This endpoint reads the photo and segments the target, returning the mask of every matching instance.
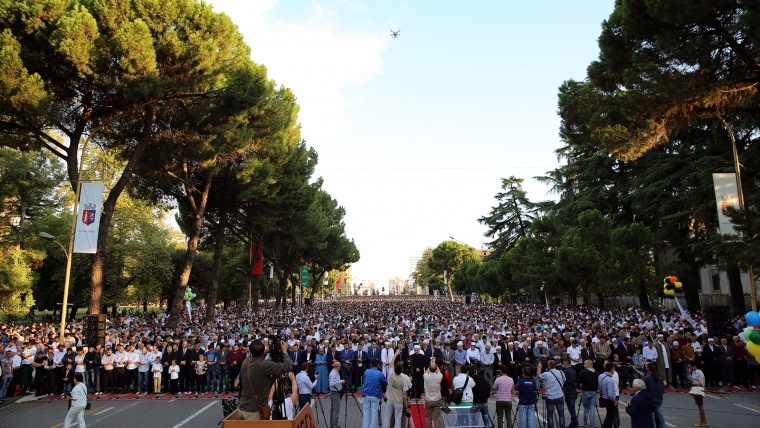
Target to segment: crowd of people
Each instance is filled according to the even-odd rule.
[[[451,301],[441,299],[380,296],[318,301],[308,307],[266,308],[237,317],[233,308],[218,307],[212,321],[206,323],[204,307],[194,308],[192,321],[185,314],[176,328],[167,327],[168,315],[159,311],[108,317],[105,340],[94,344],[83,336],[83,322],[74,319],[67,325],[62,343],[55,324],[3,325],[0,334],[2,376],[0,384],[0,401],[17,393],[69,396],[74,384],[74,374],[81,374],[89,394],[218,394],[234,391],[237,378],[245,386],[246,365],[255,343],[263,361],[286,367],[294,376],[295,401],[305,404],[311,393],[329,394],[359,391],[377,371],[385,382],[383,395],[393,404],[384,407],[383,424],[399,417],[414,399],[424,405],[427,421],[441,423],[440,411],[454,390],[462,389],[462,403],[476,407],[489,427],[488,398],[496,395],[497,426],[512,428],[512,390],[517,390],[520,427],[532,425],[536,390],[544,394],[549,412],[556,412],[562,428],[566,409],[570,416],[569,427],[592,426],[596,398],[607,409],[604,427],[613,426],[619,419],[617,407],[620,390],[626,388],[654,399],[653,412],[663,424],[660,381],[663,388],[689,388],[700,382],[707,387],[740,387],[754,390],[760,367],[737,335],[747,324],[738,316],[726,332],[708,332],[701,313],[690,314],[697,325],[692,325],[674,312],[655,315],[634,307],[607,309],[592,307],[557,306]],[[267,360],[283,339],[282,357],[275,362]],[[574,414],[578,395],[582,400],[583,417]],[[269,386],[262,386],[255,397],[268,398]],[[241,410],[253,399],[242,394]],[[337,418],[332,414],[332,427],[337,428]]]

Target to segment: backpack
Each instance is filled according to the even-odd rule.
[[[462,402],[463,398],[464,389],[465,389],[469,380],[469,376],[467,376],[466,379],[465,384],[460,388],[456,388],[452,390],[449,396],[449,401],[450,401],[458,405]]]

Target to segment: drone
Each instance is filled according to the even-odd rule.
[[[396,38],[400,37],[400,31],[401,31],[400,29],[396,31],[390,30],[391,36],[392,38]]]

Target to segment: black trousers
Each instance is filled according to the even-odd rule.
[[[617,408],[614,404],[614,400],[609,400],[604,398],[600,398],[600,402],[604,407],[606,411],[605,419],[602,423],[602,428],[612,428],[614,422],[616,417],[617,412]]]
[[[122,393],[126,391],[126,369],[123,367],[118,367],[114,369],[115,373],[115,377],[114,382],[116,386],[116,392],[122,392]]]
[[[134,384],[137,382],[138,378],[138,371],[135,367],[135,369],[130,369],[126,370],[126,380],[125,385],[127,394],[130,390],[131,390],[133,386],[135,386],[135,390],[137,393],[137,389]]]
[[[103,369],[101,376],[102,376],[101,381],[101,392],[106,393],[112,393],[114,390],[114,370],[109,370]]]

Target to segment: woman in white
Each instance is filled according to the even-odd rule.
[[[71,406],[66,416],[63,428],[70,428],[75,418],[77,419],[78,425],[81,428],[85,428],[85,424],[84,413],[87,402],[87,392],[86,387],[83,381],[83,375],[80,373],[75,373],[73,379],[75,386],[74,386],[68,399],[72,401]]]
[[[296,380],[292,372],[288,373],[292,387],[292,394],[288,397],[282,397],[281,399],[283,403],[285,414],[287,420],[294,420],[294,407],[298,400],[298,390]],[[270,391],[268,405],[273,409],[271,419],[274,417],[273,399],[275,394],[280,394],[279,385],[281,380],[277,379],[273,384]]]

